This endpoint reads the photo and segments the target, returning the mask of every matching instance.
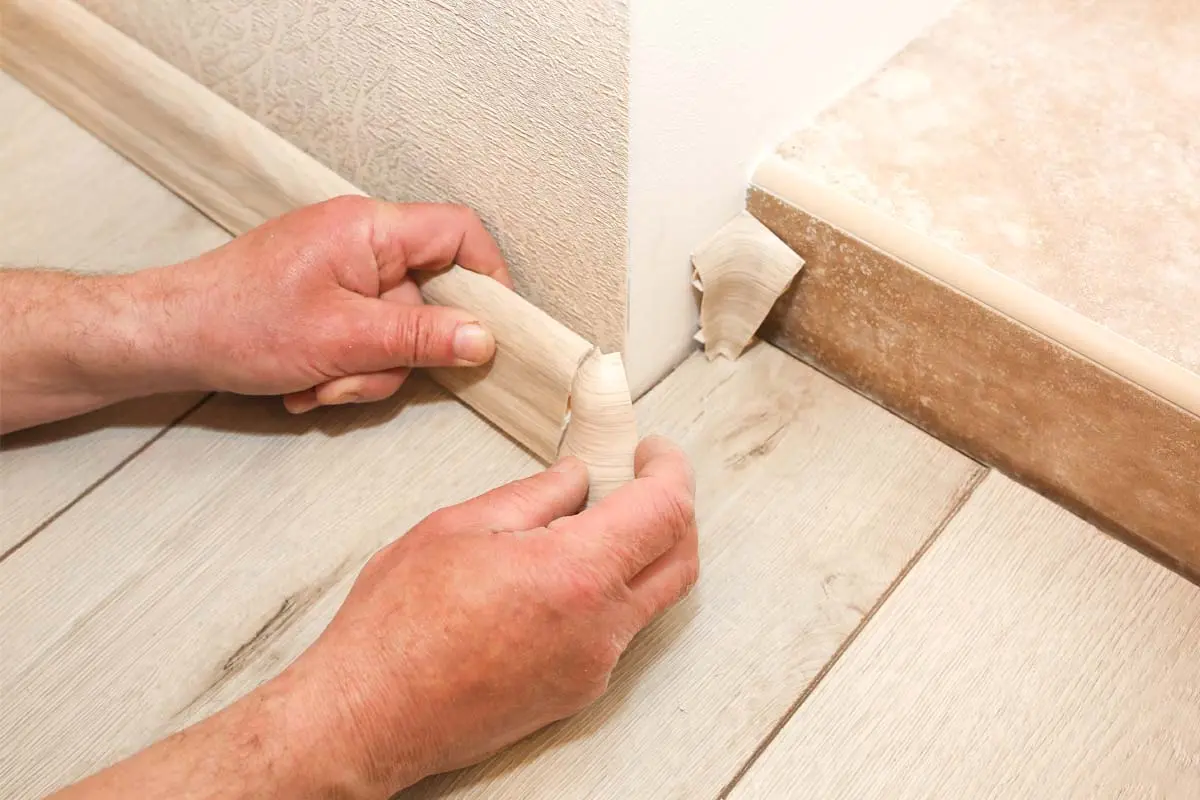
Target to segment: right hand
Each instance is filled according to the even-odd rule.
[[[144,300],[140,334],[143,349],[158,356],[151,362],[180,388],[285,395],[285,406],[295,414],[323,405],[380,400],[397,392],[413,367],[477,366],[492,360],[495,340],[474,315],[459,309],[425,305],[413,276],[457,264],[513,286],[499,248],[475,213],[466,207],[444,204],[397,204],[360,196],[343,196],[301,208],[266,222],[221,247],[175,266],[136,273],[131,291]]]
[[[586,468],[575,458],[459,505],[438,511],[370,559],[327,631],[278,679],[320,729],[321,757],[356,775],[352,782],[382,799],[428,775],[469,765],[552,722],[580,711],[604,693],[617,660],[639,630],[686,594],[697,579],[699,567],[693,476],[685,456],[665,439],[649,437],[636,450],[635,480],[581,513],[587,490]]]

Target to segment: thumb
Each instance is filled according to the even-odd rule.
[[[364,298],[352,307],[353,320],[341,344],[340,367],[347,375],[380,372],[400,367],[433,367],[478,366],[491,360],[495,352],[495,338],[470,313],[454,308],[425,305],[405,305]]]
[[[588,491],[588,474],[586,466],[576,458],[568,457],[546,470],[502,486],[473,499],[439,512],[447,528],[484,527],[494,532],[530,530],[547,526],[554,520],[577,513],[583,507]]]

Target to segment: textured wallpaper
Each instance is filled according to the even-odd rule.
[[[611,350],[623,346],[626,308],[626,257],[628,12],[624,0],[213,0],[81,0],[83,5],[368,191],[389,199],[463,202],[474,207],[499,240],[524,294],[575,330]]]

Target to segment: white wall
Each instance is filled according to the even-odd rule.
[[[625,352],[632,388],[640,395],[691,351],[697,310],[690,286],[690,251],[743,207],[748,178],[758,157],[869,75],[952,7],[957,0],[679,0],[632,0],[630,13],[629,272],[629,323]]]

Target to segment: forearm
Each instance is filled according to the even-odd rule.
[[[172,366],[181,362],[177,343],[167,332],[169,313],[155,287],[156,271],[127,275],[79,275],[68,271],[32,270],[0,270],[0,432],[7,432],[79,414],[132,397],[193,388],[185,372]]]
[[[273,797],[312,800],[331,798],[376,799],[387,797],[359,778],[349,765],[338,763],[332,754],[338,752],[337,744],[308,708],[268,684],[228,708],[194,726],[173,735],[143,751],[53,795],[53,800],[113,800],[135,797],[152,800],[236,800]]]

